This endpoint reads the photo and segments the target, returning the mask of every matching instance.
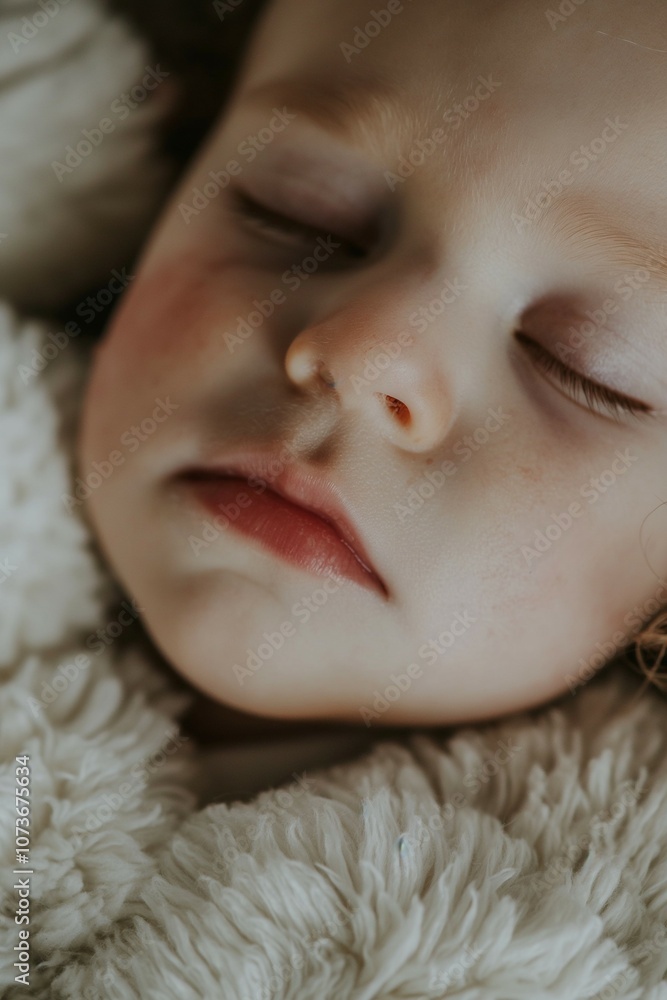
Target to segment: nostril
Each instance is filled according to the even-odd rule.
[[[382,396],[389,410],[398,420],[404,426],[410,422],[410,412],[408,408],[403,402],[392,396],[384,394],[377,394]]]
[[[336,382],[329,368],[328,369],[322,362],[319,366],[318,371],[320,378],[327,388],[335,389],[336,385]]]

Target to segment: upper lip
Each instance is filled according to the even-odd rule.
[[[246,451],[206,465],[188,468],[182,474],[185,478],[198,476],[225,477],[237,476],[242,478],[262,480],[266,487],[287,500],[311,512],[332,526],[363,567],[375,580],[380,589],[387,595],[388,589],[371,560],[340,489],[335,483],[311,471],[306,470],[293,458],[276,473],[275,466],[279,461],[277,452],[253,452]]]

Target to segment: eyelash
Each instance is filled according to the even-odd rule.
[[[616,421],[624,414],[640,417],[650,417],[655,414],[647,404],[617,392],[590,379],[564,364],[547,351],[539,344],[521,331],[517,331],[515,337],[532,356],[538,366],[546,375],[555,375],[563,388],[571,397],[577,392],[581,392],[590,408],[599,412],[599,407],[604,407]]]
[[[339,253],[350,258],[361,259],[367,256],[368,250],[360,244],[325,229],[303,223],[272,209],[239,190],[231,191],[232,209],[245,225],[253,229],[257,234],[275,242],[288,243],[275,238],[276,233],[278,237],[286,235],[295,237],[302,236],[301,240],[295,239],[295,243],[299,242],[306,246],[311,240],[323,235],[331,237],[340,243]]]

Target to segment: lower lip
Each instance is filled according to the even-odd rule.
[[[312,512],[287,500],[268,488],[259,493],[251,487],[245,478],[231,477],[192,477],[187,480],[198,501],[210,512],[224,519],[233,530],[257,542],[289,563],[316,576],[331,576],[350,580],[370,589],[377,590],[382,586],[376,576],[364,566],[333,526]]]

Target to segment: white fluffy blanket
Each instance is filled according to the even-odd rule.
[[[612,669],[550,707],[482,726],[382,740],[351,762],[320,770],[317,746],[301,745],[294,779],[278,787],[265,765],[251,802],[232,801],[233,774],[244,763],[229,750],[215,759],[181,736],[177,722],[186,700],[132,645],[115,640],[134,609],[123,609],[77,510],[69,512],[61,497],[71,492],[71,445],[87,358],[75,339],[60,348],[55,324],[30,319],[30,310],[53,309],[96,282],[104,288],[115,264],[129,257],[168,188],[168,172],[153,154],[153,126],[162,105],[148,102],[109,133],[94,154],[60,181],[51,166],[152,63],[144,44],[90,0],[16,0],[0,8],[0,340],[0,989],[3,998],[146,1000],[389,1000],[558,998],[562,1000],[667,1000],[667,701],[653,692],[632,700],[640,681],[625,670]],[[29,864],[17,860],[17,835],[29,844]]]

